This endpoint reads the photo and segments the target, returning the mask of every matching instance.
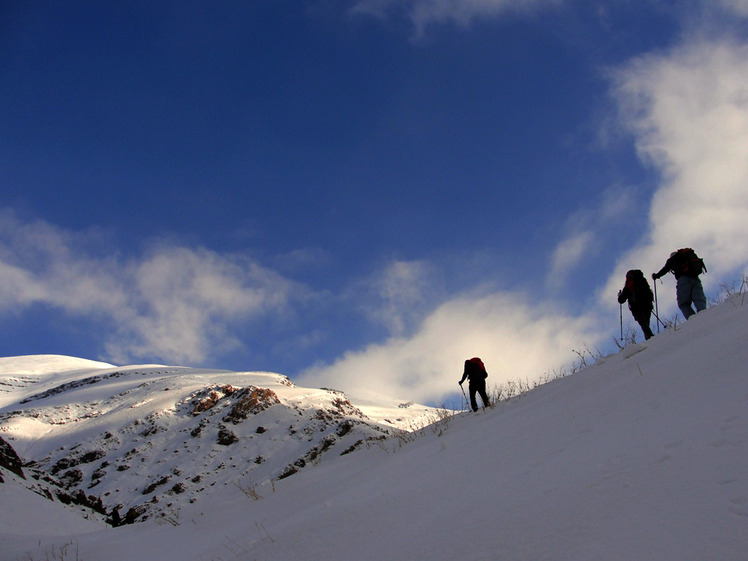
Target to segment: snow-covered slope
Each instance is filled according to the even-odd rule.
[[[283,479],[309,465],[320,463],[325,457],[342,455],[411,426],[421,426],[436,416],[431,408],[416,405],[368,407],[371,417],[352,404],[345,395],[334,390],[299,388],[284,376],[270,373],[243,373],[152,365],[121,367],[66,357],[43,356],[0,359],[0,434],[32,469],[60,483],[64,491],[50,490],[64,499],[87,496],[100,512],[111,513],[115,507],[130,521],[159,516],[173,521],[184,505],[194,503],[220,485],[230,484],[245,490],[271,479]]]
[[[40,527],[36,537],[0,532],[0,544],[9,559],[44,559],[44,554],[68,544],[82,561],[148,559],[168,561],[229,560],[427,560],[658,560],[745,560],[748,541],[748,305],[738,296],[643,344],[631,346],[574,375],[552,382],[479,414],[462,414],[419,432],[418,437],[375,440],[352,454],[331,456],[287,479],[254,485],[254,497],[238,491],[234,483],[248,484],[249,476],[240,468],[222,470],[212,493],[182,507],[169,525],[154,517],[144,523],[109,529],[71,530],[68,536],[54,538],[53,531]],[[151,387],[154,401],[165,393],[166,378]],[[22,503],[12,505],[16,517],[31,516]],[[164,450],[152,449],[142,456],[165,459]],[[29,440],[26,450],[37,449]]]

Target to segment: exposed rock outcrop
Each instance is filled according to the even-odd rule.
[[[7,443],[4,439],[0,437],[0,467],[6,469],[24,479],[25,477],[22,467],[22,461],[11,445]],[[4,481],[0,472],[0,482]]]

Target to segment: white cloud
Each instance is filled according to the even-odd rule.
[[[393,338],[384,343],[370,346],[358,352],[350,352],[331,365],[319,365],[304,372],[298,382],[303,385],[335,387],[365,398],[386,395],[426,401],[437,401],[458,390],[457,382],[461,376],[464,360],[479,355],[485,362],[490,375],[489,384],[499,384],[506,381],[524,379],[534,380],[573,360],[573,349],[587,341],[592,344],[596,336],[590,319],[570,317],[545,303],[531,303],[528,298],[518,293],[503,292],[480,296],[466,296],[455,298],[441,305],[425,318],[416,334],[408,338]]]
[[[348,293],[347,299],[353,302],[354,307],[360,307],[368,318],[376,323],[383,325],[391,336],[400,337],[409,333],[422,319],[428,306],[433,306],[435,278],[437,274],[434,268],[424,261],[410,261],[396,260],[386,265],[383,270],[372,277],[357,283]]]
[[[22,222],[12,212],[4,211],[0,213],[0,282],[3,286],[0,296],[0,309],[16,309],[38,301],[62,307],[71,312],[78,313],[110,307],[120,291],[114,277],[107,270],[110,265],[108,258],[92,259],[86,256],[73,257],[73,246],[93,248],[98,242],[101,235],[95,231],[76,233],[64,231],[42,221]]]
[[[616,290],[626,269],[634,267],[650,272],[660,268],[672,250],[687,246],[694,247],[705,259],[712,273],[704,278],[708,284],[744,268],[748,263],[748,238],[745,234],[745,225],[748,214],[748,46],[727,40],[700,40],[661,54],[644,56],[630,63],[616,74],[616,92],[626,124],[634,134],[639,155],[661,172],[661,184],[651,202],[649,233],[622,259],[601,295],[604,301]]]
[[[595,239],[594,233],[589,230],[576,232],[559,243],[553,253],[551,268],[548,274],[547,281],[547,285],[551,291],[558,291],[565,283],[570,272],[575,268],[589,251]]]
[[[570,275],[587,261],[588,262],[598,255],[605,246],[605,242],[618,233],[616,227],[626,221],[630,221],[630,215],[635,212],[634,189],[617,186],[612,186],[602,192],[600,199],[588,207],[577,210],[567,220],[566,228],[568,232],[555,247],[551,260],[551,265],[546,277],[546,288],[553,293],[557,293],[566,287]]]
[[[404,0],[360,0],[353,6],[353,12],[385,17],[394,8],[406,10],[407,16],[413,23],[417,36],[422,36],[428,25],[452,22],[462,27],[468,27],[475,19],[496,17],[509,12],[530,12],[539,9],[560,4],[564,0]]]
[[[123,361],[132,356],[162,356],[179,362],[202,363],[214,348],[223,351],[242,345],[230,333],[230,326],[279,313],[285,309],[293,291],[299,287],[269,270],[238,256],[223,256],[208,250],[169,246],[155,249],[150,256],[127,271],[133,283],[127,298],[138,303],[138,311],[135,315],[127,309],[117,309],[117,319],[125,319],[107,347],[109,354]]]
[[[718,0],[719,5],[720,4],[727,10],[738,16],[744,16],[748,17],[748,0]]]
[[[206,249],[192,249],[171,245],[160,245],[138,260],[127,261],[97,256],[89,235],[72,233],[41,222],[25,223],[6,211],[0,217],[0,310],[19,311],[36,302],[56,307],[67,313],[98,318],[106,323],[106,346],[109,360],[126,364],[136,359],[159,360],[181,363],[203,363],[215,349],[223,350],[241,344],[229,335],[233,325],[282,316],[292,298],[304,297],[305,289],[242,256],[224,256]]]
[[[27,271],[19,267],[14,266],[0,261],[0,310],[5,309],[13,309],[26,305],[42,298],[44,293],[44,289],[38,285],[32,275]]]

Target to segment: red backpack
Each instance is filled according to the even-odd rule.
[[[484,364],[481,359],[477,357],[472,357],[468,362],[472,363],[474,370],[478,372],[483,372],[484,376],[484,380],[488,376]]]

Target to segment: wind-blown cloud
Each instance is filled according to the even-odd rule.
[[[0,310],[13,311],[39,302],[62,308],[71,313],[88,313],[95,310],[104,310],[122,305],[122,282],[117,274],[112,271],[112,260],[106,257],[94,258],[76,253],[75,246],[92,248],[98,244],[101,236],[100,232],[75,233],[57,228],[43,221],[23,222],[11,212],[3,210],[0,214],[0,304]]]
[[[631,217],[636,211],[636,206],[634,189],[616,185],[604,190],[601,197],[589,206],[578,210],[570,215],[566,221],[566,232],[554,249],[546,279],[546,288],[552,293],[559,293],[562,289],[567,288],[570,275],[592,260],[607,247],[613,237],[620,235],[617,227],[632,221]]]
[[[530,12],[551,6],[559,5],[564,0],[404,0],[359,0],[352,9],[353,13],[373,15],[382,18],[386,16],[394,9],[405,10],[415,29],[416,36],[422,36],[429,25],[444,23],[454,23],[461,27],[468,27],[475,19],[496,17],[511,12]]]
[[[719,0],[719,4],[720,4],[727,10],[732,12],[736,15],[748,17],[748,0]]]
[[[597,337],[593,323],[590,319],[569,316],[547,303],[531,302],[529,298],[519,293],[499,292],[485,295],[467,295],[451,299],[438,307],[426,317],[416,334],[407,338],[393,338],[380,344],[372,345],[358,352],[350,352],[331,365],[318,365],[301,374],[299,383],[310,386],[332,386],[352,393],[358,397],[374,399],[381,396],[396,396],[423,401],[437,401],[458,390],[456,383],[461,376],[464,360],[473,356],[481,356],[490,374],[489,383],[498,384],[523,379],[534,380],[572,361],[573,349]]]
[[[213,347],[224,351],[242,344],[231,335],[231,326],[283,312],[297,287],[279,275],[239,256],[227,257],[208,250],[168,246],[158,248],[145,260],[126,272],[133,279],[132,291],[128,291],[127,296],[139,304],[138,308],[116,309],[116,315],[126,320],[106,349],[111,356],[163,356],[190,362],[203,362]],[[131,313],[139,308],[139,313]]]
[[[157,245],[144,257],[129,260],[100,256],[96,248],[95,235],[68,232],[43,222],[23,222],[9,212],[3,212],[0,220],[0,311],[20,311],[36,303],[51,306],[70,314],[97,318],[105,323],[107,359],[124,364],[137,359],[161,360],[180,363],[203,363],[215,349],[223,351],[242,344],[230,335],[233,326],[283,315],[292,299],[304,297],[305,288],[239,255],[225,256],[203,248],[193,249],[167,244]]]
[[[590,230],[583,230],[574,233],[560,242],[557,246],[553,253],[551,269],[549,271],[546,283],[550,290],[556,291],[563,287],[570,272],[578,266],[580,262],[589,251],[595,240],[595,234]]]
[[[627,268],[635,267],[650,272],[660,268],[672,250],[688,246],[693,247],[705,258],[711,273],[705,279],[708,285],[727,275],[739,273],[748,263],[748,238],[745,226],[748,213],[748,45],[724,39],[699,41],[680,46],[667,53],[643,56],[629,63],[615,75],[615,90],[626,125],[635,137],[637,149],[642,159],[661,172],[661,184],[652,198],[649,216],[649,231],[631,251],[623,257],[604,290],[604,296],[614,292]]]
[[[372,277],[356,283],[353,288],[348,290],[345,299],[350,301],[353,307],[360,308],[365,316],[371,321],[384,326],[390,336],[401,337],[409,334],[416,328],[435,300],[437,291],[435,279],[438,275],[436,268],[425,261],[410,261],[396,260],[386,264],[381,272],[375,273]]]

